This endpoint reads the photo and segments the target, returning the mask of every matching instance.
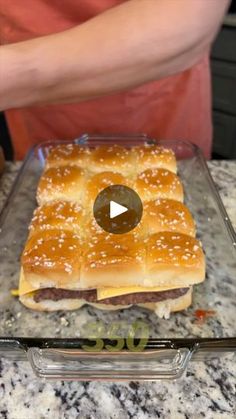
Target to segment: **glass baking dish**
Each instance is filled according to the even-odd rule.
[[[94,136],[84,135],[73,142],[92,147],[103,144],[121,144],[127,147],[154,142],[174,150],[178,161],[178,172],[185,188],[185,202],[192,212],[197,224],[198,237],[202,242],[207,262],[207,276],[204,283],[194,287],[193,302],[190,308],[182,312],[173,314],[168,320],[157,318],[154,313],[144,309],[134,307],[118,311],[101,311],[88,306],[76,311],[47,313],[33,311],[26,308],[10,293],[12,289],[18,288],[20,258],[28,233],[27,228],[36,205],[35,195],[38,182],[44,168],[45,160],[49,148],[57,142],[47,142],[33,148],[24,162],[3,209],[0,217],[0,355],[16,360],[25,359],[29,360],[35,373],[40,377],[85,380],[101,380],[106,379],[117,380],[136,379],[143,380],[178,377],[183,373],[191,359],[196,360],[236,350],[235,298],[236,292],[236,236],[212,179],[200,150],[190,143],[178,141],[156,141],[144,135],[136,136]]]

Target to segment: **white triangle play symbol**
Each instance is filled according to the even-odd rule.
[[[110,218],[112,219],[128,211],[128,208],[125,207],[119,204],[114,201],[110,201]]]

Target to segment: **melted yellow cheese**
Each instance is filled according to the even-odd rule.
[[[17,297],[19,296],[19,289],[11,289],[11,291],[10,291],[12,296]]]
[[[26,281],[23,273],[23,269],[21,269],[20,275],[19,292],[19,296],[27,294],[37,290],[39,288],[33,286],[27,281]]]
[[[107,288],[109,287],[103,288],[98,288],[97,291],[97,301],[102,300],[106,298],[111,298],[117,296],[125,295],[134,293],[153,292],[158,292],[165,291],[170,289],[170,287],[165,287],[161,286],[157,287],[148,287],[132,286],[134,287]],[[21,270],[20,279],[19,290],[14,290],[11,295],[15,295],[19,294],[19,296],[27,294],[37,290],[38,288],[37,287],[33,287],[29,282],[25,280],[23,272],[23,270]],[[171,289],[179,288],[179,286],[177,287],[173,287],[172,285]]]

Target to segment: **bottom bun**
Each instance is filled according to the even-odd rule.
[[[63,299],[59,301],[43,300],[37,303],[31,294],[25,294],[20,297],[20,301],[27,307],[34,310],[41,311],[45,311],[49,312],[53,311],[66,310],[64,311],[80,309],[83,306],[87,304],[94,307],[98,309],[110,311],[117,310],[125,309],[131,307],[131,305],[114,305],[98,303],[89,303],[83,299]],[[148,303],[138,304],[139,307],[145,308],[154,311],[158,317],[163,318],[168,318],[171,312],[174,312],[183,310],[190,306],[192,301],[192,288],[190,288],[188,292],[182,296],[175,299],[167,299],[167,300],[155,303]]]
[[[155,303],[148,303],[140,304],[137,306],[142,307],[154,311],[159,318],[164,318],[168,319],[169,317],[171,312],[174,312],[181,311],[187,308],[191,305],[192,301],[192,288],[190,288],[188,292],[182,296],[179,297],[175,299],[170,299],[163,301]]]
[[[35,302],[33,296],[29,294],[27,294],[20,296],[20,300],[22,304],[31,309],[39,311],[45,311],[50,312],[64,310],[62,311],[76,310],[81,308],[85,303],[85,301],[80,299],[63,299],[58,301],[48,300],[43,300],[39,302]]]
[[[82,307],[87,304],[96,308],[109,311],[115,310],[119,310],[131,307],[131,305],[114,305],[95,303],[89,303],[83,299],[62,299],[58,301],[48,300],[43,300],[39,302],[35,302],[33,296],[28,294],[20,296],[20,300],[22,304],[31,309],[39,311],[45,311],[50,312],[63,310],[64,311],[70,311],[78,309]]]

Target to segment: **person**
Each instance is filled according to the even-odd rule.
[[[206,157],[210,157],[212,132],[211,121],[211,96],[209,62],[209,51],[229,4],[229,0],[60,0],[23,0],[0,1],[0,110],[6,111],[6,116],[14,146],[16,159],[22,159],[29,147],[41,141],[55,139],[72,139],[84,133],[145,133],[155,139],[180,139],[192,141],[201,147]]]

